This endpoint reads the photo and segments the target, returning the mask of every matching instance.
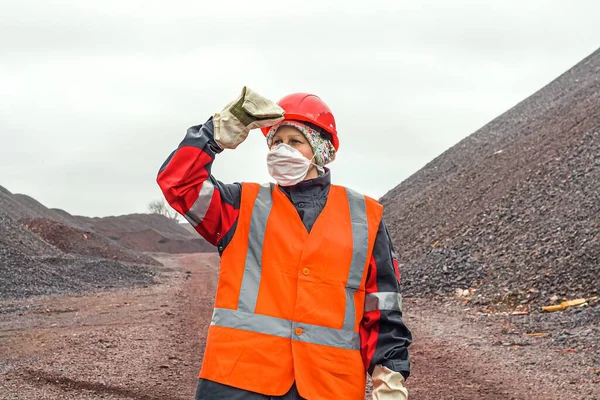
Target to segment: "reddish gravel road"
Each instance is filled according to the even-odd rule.
[[[61,296],[0,303],[0,399],[192,399],[202,355],[204,339],[212,310],[212,302],[217,280],[217,256],[212,254],[188,254],[184,255],[163,255],[158,259],[166,265],[161,271],[161,283],[150,287],[80,296]],[[531,339],[526,343],[513,332],[506,333],[499,320],[483,323],[458,306],[435,306],[424,301],[407,299],[405,309],[408,324],[414,332],[415,342],[412,348],[413,374],[408,382],[411,399],[600,399],[600,377],[594,368],[583,367],[590,360],[585,354],[562,352],[542,337]]]

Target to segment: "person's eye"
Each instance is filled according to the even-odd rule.
[[[282,141],[278,139],[279,140],[274,140],[273,143],[273,145],[277,145],[282,143]]]

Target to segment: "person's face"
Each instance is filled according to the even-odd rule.
[[[283,126],[279,128],[273,138],[271,146],[272,147],[276,146],[283,143],[288,145],[294,148],[300,152],[306,159],[312,160],[314,154],[312,148],[309,143],[305,136],[299,131],[295,128],[290,126]]]

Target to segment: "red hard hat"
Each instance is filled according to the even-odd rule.
[[[295,93],[286,96],[277,103],[284,111],[285,120],[293,120],[309,122],[321,128],[331,135],[334,148],[338,151],[339,141],[337,134],[335,119],[329,107],[316,95],[304,93]],[[266,127],[261,129],[265,136],[269,133],[270,127]]]

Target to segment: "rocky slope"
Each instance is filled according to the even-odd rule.
[[[404,291],[409,295],[440,294],[471,288],[471,299],[482,303],[535,304],[555,302],[563,299],[598,295],[600,288],[600,49],[539,91],[448,150],[380,199],[386,208],[385,215],[402,267]]]

